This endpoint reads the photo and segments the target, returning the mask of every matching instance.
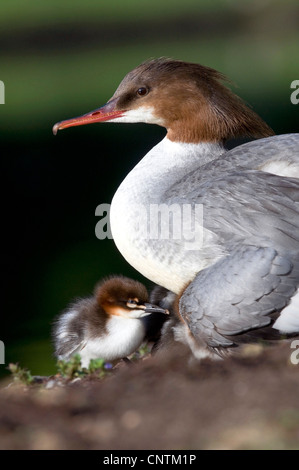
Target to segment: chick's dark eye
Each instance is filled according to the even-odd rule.
[[[138,302],[138,300],[136,299],[128,299],[127,304],[128,307],[132,308],[136,306]]]
[[[140,96],[144,96],[148,93],[148,89],[145,87],[141,87],[137,90],[137,94]]]

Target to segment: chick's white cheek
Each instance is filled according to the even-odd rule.
[[[145,313],[144,309],[135,309],[130,312],[128,312],[127,316],[132,319],[137,319],[142,317],[146,314]]]

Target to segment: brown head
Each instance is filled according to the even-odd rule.
[[[112,97],[105,106],[79,117],[57,123],[52,130],[56,133],[59,129],[96,122],[108,121],[115,122],[144,122],[161,125],[167,129],[169,139],[175,141],[196,143],[201,142],[219,142],[230,138],[239,136],[266,137],[274,134],[271,128],[235,94],[222,83],[226,79],[222,74],[211,68],[197,64],[165,58],[160,58],[146,61],[127,74]]]
[[[103,281],[96,286],[94,295],[99,306],[107,313],[111,315],[117,315],[132,318],[139,318],[154,312],[163,313],[168,313],[166,310],[148,303],[148,292],[144,285],[139,282],[123,276],[117,276]]]

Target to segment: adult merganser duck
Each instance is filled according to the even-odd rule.
[[[111,229],[116,245],[128,262],[149,279],[179,295],[179,314],[189,334],[198,347],[217,351],[234,346],[246,335],[252,338],[258,329],[258,337],[269,326],[284,334],[299,334],[299,134],[276,136],[263,120],[222,84],[223,76],[213,69],[196,64],[164,58],[148,61],[138,66],[125,77],[106,105],[82,116],[57,123],[52,131],[95,122],[143,122],[161,125],[167,129],[167,136],[147,154],[122,182],[113,199],[111,209]],[[153,207],[162,204],[169,208],[191,207],[195,227],[202,227],[202,238],[197,236],[189,247],[187,237],[175,237],[174,227],[167,239],[151,236],[151,220],[145,219],[140,207],[145,208],[147,217]],[[243,135],[264,138],[240,146],[230,151],[225,151],[223,144],[226,139]],[[203,205],[203,222],[196,211],[198,205]]]
[[[167,310],[148,303],[148,294],[144,285],[137,281],[124,277],[118,276],[103,281],[95,287],[94,296],[76,301],[58,318],[54,326],[53,334],[55,349],[55,354],[58,359],[69,360],[72,355],[80,353],[82,367],[88,367],[90,360],[100,358],[110,362],[116,362],[127,357],[138,349],[147,336],[151,335],[156,323],[155,314],[166,316]]]

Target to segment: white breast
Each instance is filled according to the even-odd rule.
[[[223,253],[218,253],[213,244],[213,234],[205,233],[204,237],[205,245],[202,258],[200,254],[202,243],[188,252],[181,240],[167,239],[151,239],[149,224],[150,205],[158,205],[163,204],[167,189],[172,187],[186,174],[199,168],[201,164],[206,163],[223,153],[223,149],[220,145],[208,143],[200,144],[189,144],[173,142],[165,138],[146,155],[124,180],[118,189],[112,201],[110,217],[112,234],[118,249],[129,263],[146,277],[158,284],[178,293],[188,281],[194,278],[196,273],[210,264]],[[141,208],[145,209],[145,219]]]
[[[114,361],[125,357],[136,351],[143,341],[145,334],[145,329],[143,323],[138,319],[131,319],[118,316],[111,316],[107,325],[108,334],[97,339],[88,340],[85,347],[80,351],[78,351],[81,357],[81,363],[83,367],[88,367],[90,359],[102,358],[106,361]]]

